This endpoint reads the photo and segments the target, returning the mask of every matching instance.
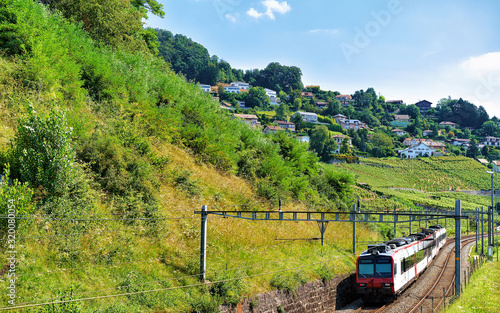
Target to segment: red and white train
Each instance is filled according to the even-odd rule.
[[[356,281],[357,293],[368,301],[390,301],[394,296],[399,294],[413,282],[429,265],[436,256],[445,243],[446,239],[446,229],[440,225],[435,225],[404,238],[393,239],[382,244],[368,246],[368,250],[364,252],[358,257],[356,271]]]

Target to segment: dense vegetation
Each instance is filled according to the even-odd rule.
[[[29,0],[0,0],[0,36],[2,40],[0,63],[0,172],[3,176],[0,186],[1,213],[5,214],[10,200],[16,198],[17,275],[17,304],[38,300],[55,301],[197,284],[199,266],[199,216],[192,213],[202,205],[235,210],[275,209],[280,197],[286,209],[306,209],[313,206],[328,209],[345,208],[352,189],[352,177],[344,171],[323,166],[307,147],[285,133],[268,136],[234,119],[207,95],[172,72],[164,61],[157,57],[140,34],[125,34],[118,40],[96,37],[84,22],[66,6],[70,1],[47,2],[48,7]],[[330,230],[324,250],[314,242],[274,241],[278,235],[285,239],[317,237],[317,228],[303,223],[290,228],[286,223],[257,224],[211,218],[209,232],[209,271],[206,277],[211,281],[232,279],[226,283],[215,284],[210,288],[182,288],[160,293],[141,294],[85,303],[56,304],[42,308],[41,312],[71,311],[116,312],[165,310],[170,311],[213,312],[221,302],[233,303],[247,294],[274,288],[290,288],[278,282],[285,280],[292,284],[352,270],[352,261],[345,229]],[[126,12],[144,12],[136,4],[147,7],[154,2],[122,1]],[[290,270],[285,272],[247,278],[263,272],[273,272],[277,268]],[[370,229],[361,229],[360,239],[374,236]],[[1,227],[1,239],[5,240],[6,228]],[[2,307],[8,299],[2,295]],[[8,248],[2,244],[2,254]],[[64,13],[50,13],[57,9]]]

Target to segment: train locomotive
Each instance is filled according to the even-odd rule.
[[[374,302],[379,302],[390,301],[408,287],[430,264],[444,245],[446,240],[446,229],[440,225],[435,225],[403,238],[393,239],[382,244],[372,245],[368,245],[368,250],[363,252],[357,259],[356,272],[356,282],[357,294],[367,301]]]

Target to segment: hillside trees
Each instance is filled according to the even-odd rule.
[[[265,91],[264,88],[260,87],[253,87],[249,89],[245,102],[247,107],[252,107],[250,108],[259,107],[264,108],[270,105],[270,100]]]
[[[334,152],[337,148],[337,143],[332,139],[326,126],[324,125],[316,125],[312,131],[310,138],[310,150],[316,152],[321,161],[325,162],[329,162]]]
[[[82,23],[83,27],[93,39],[102,44],[109,45],[113,47],[123,47],[130,51],[138,50],[149,51],[155,54],[157,53],[156,37],[153,30],[143,29],[143,24],[142,19],[148,18],[147,13],[150,12],[155,15],[163,17],[162,5],[154,0],[44,0],[39,1],[48,6],[50,9],[59,11],[69,20]]]
[[[483,107],[481,106],[478,107],[471,103],[461,98],[457,100],[443,99],[437,104],[437,110],[440,112],[439,116],[441,120],[446,121],[450,121],[458,124],[463,127],[472,127],[477,129],[482,127],[485,122],[489,120],[489,116]]]

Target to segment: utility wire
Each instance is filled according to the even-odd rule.
[[[308,264],[298,267],[290,268],[277,271],[270,272],[246,276],[242,277],[202,283],[189,285],[157,289],[140,291],[118,294],[100,296],[78,299],[74,299],[66,300],[55,302],[50,302],[34,304],[24,305],[19,305],[8,307],[0,307],[0,310],[6,310],[21,309],[56,304],[69,303],[86,301],[117,297],[134,295],[165,291],[187,288],[203,286],[211,285],[217,283],[227,282],[231,281],[238,280],[245,278],[250,278],[285,272],[289,271],[303,268],[332,261],[333,260],[329,260],[313,263]]]

